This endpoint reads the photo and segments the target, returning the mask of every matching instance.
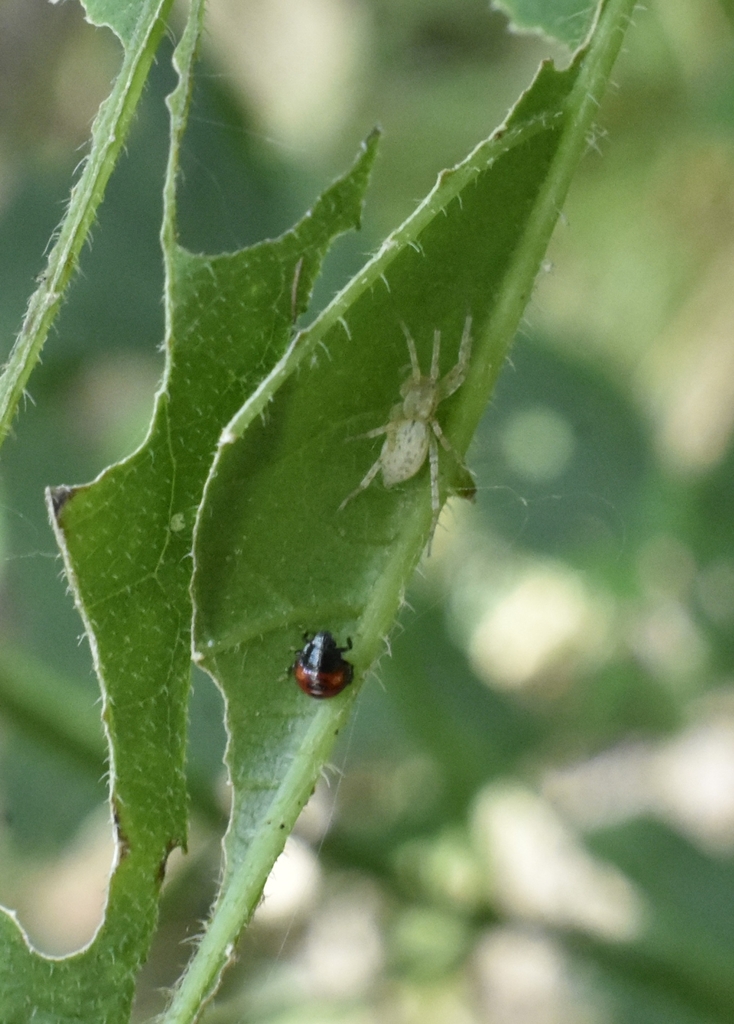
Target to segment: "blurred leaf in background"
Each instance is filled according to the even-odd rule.
[[[734,1020],[734,328],[734,30],[730,6],[713,0],[662,0],[639,12],[555,237],[524,326],[469,458],[478,479],[477,505],[450,504],[378,672],[366,687],[334,768],[304,813],[207,1023],[244,1020],[437,1022],[706,1024]],[[482,0],[211,0],[206,53],[185,145],[180,217],[184,244],[195,250],[230,250],[288,228],[379,119],[386,133],[361,236],[342,238],[328,262],[313,305],[322,305],[447,167],[499,123],[543,56],[564,54],[536,37],[512,35]],[[34,675],[57,700],[87,704],[93,722],[97,689],[43,508],[44,485],[90,478],[142,439],[161,362],[160,192],[168,134],[163,99],[173,82],[162,54],[75,284],[2,459],[1,673]],[[0,10],[0,327],[8,348],[65,197],[87,126],[119,59],[112,35],[86,26],[76,5],[7,0]],[[45,950],[69,951],[92,934],[97,917],[111,851],[102,760],[91,731],[69,750],[4,709],[0,738],[0,892]],[[218,827],[201,813],[195,818],[190,857],[171,873],[160,934],[140,985],[139,1017],[155,1012],[186,954],[179,944],[206,912],[218,868]],[[191,771],[224,805],[222,702],[207,679],[197,675],[191,714]]]

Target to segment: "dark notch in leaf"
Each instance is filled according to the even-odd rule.
[[[57,486],[59,487],[49,488],[48,492],[51,504],[51,509],[54,516],[58,518],[67,502],[72,496],[74,492],[74,488],[65,486]]]

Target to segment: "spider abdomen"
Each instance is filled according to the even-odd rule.
[[[422,419],[401,420],[389,428],[380,457],[381,468],[384,485],[388,488],[413,477],[425,463],[429,445],[429,427]]]

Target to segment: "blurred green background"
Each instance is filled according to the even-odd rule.
[[[734,1017],[734,37],[734,7],[718,0],[658,0],[639,10],[507,367],[469,456],[479,482],[477,503],[450,502],[384,659],[363,689],[349,733],[289,843],[207,1024],[250,1021],[418,1024],[730,1024]],[[168,127],[162,98],[173,84],[166,41],[70,294],[0,463],[0,901],[14,908],[39,948],[58,955],[88,941],[99,919],[112,852],[96,682],[45,513],[43,487],[88,480],[143,439],[162,362],[162,269],[157,237]],[[457,161],[500,122],[544,56],[566,57],[545,40],[508,34],[504,18],[475,0],[210,0],[207,38],[183,159],[181,240],[194,250],[232,249],[285,230],[350,158],[375,121],[386,131],[361,234],[339,241],[317,289],[318,309],[431,186],[439,169]],[[117,68],[119,49],[111,34],[85,25],[79,4],[0,0],[0,344],[9,350],[88,135],[90,121]],[[191,712],[192,851],[170,871],[159,936],[141,981],[137,1012],[141,1020],[161,1007],[161,988],[175,979],[215,889],[226,800],[221,699],[207,678],[196,676]]]

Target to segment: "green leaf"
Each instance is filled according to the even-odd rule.
[[[574,49],[585,41],[592,27],[598,6],[585,0],[492,0],[492,4],[506,14],[515,28],[522,30],[537,31],[560,41]]]
[[[21,329],[0,379],[0,445],[6,437],[32,371],[39,358],[48,333],[60,308],[65,291],[70,282],[110,176],[124,144],[173,0],[89,0],[87,7],[90,20],[99,25],[110,25],[119,36],[125,47],[121,68],[109,96],[100,107],[93,124],[90,150],[83,163],[83,169],[71,192],[68,206],[36,291],[31,298]]]
[[[155,3],[151,5],[150,0],[81,0],[87,14],[87,21],[99,27],[105,26],[111,28],[117,35],[126,47],[133,45],[136,32],[143,26],[149,23],[151,12],[159,5]]]
[[[330,630],[341,644],[353,638],[352,660],[359,681],[382,652],[406,584],[429,537],[432,518],[428,467],[388,492],[378,480],[340,509],[378,456],[381,442],[364,438],[364,433],[386,424],[410,368],[403,324],[415,339],[424,374],[429,369],[434,331],[441,331],[441,373],[457,362],[459,339],[470,314],[474,346],[467,380],[438,410],[441,427],[461,456],[466,450],[518,324],[626,27],[633,0],[607,3],[591,47],[564,73],[546,63],[505,124],[456,168],[442,173],[433,192],[308,330],[297,336],[282,360],[225,429],[197,522],[194,577],[196,657],[225,691],[230,739],[227,755],[234,789],[234,807],[227,837],[225,879],[210,925],[164,1020],[169,1024],[192,1020],[202,1000],[213,991],[241,927],[257,905],[267,874],[314,783],[358,692],[359,682],[329,702],[317,702],[302,694],[286,675],[304,631]],[[443,456],[442,498],[452,485],[466,486],[454,460]]]
[[[118,865],[112,877],[104,926],[86,951],[65,960],[50,961],[30,951],[12,918],[0,916],[0,1018],[4,1023],[26,1020],[120,1022],[128,1020],[136,970],[145,955],[156,920],[159,891],[169,851],[185,844],[187,799],[184,766],[190,663],[190,556],[194,518],[221,427],[281,355],[292,333],[294,319],[304,311],[323,258],[334,236],[359,224],[362,200],[378,138],[368,140],[352,170],[328,189],[302,221],[282,237],[239,252],[212,257],[190,254],[174,241],[174,183],[203,4],[194,4],[184,37],[175,55],[181,82],[171,97],[172,143],[166,189],[166,220],[163,231],[166,266],[167,364],[148,437],[137,452],[84,487],[59,487],[49,493],[49,506],[79,610],[84,618],[103,692],[103,716],[110,744],[112,802],[118,839]]]

